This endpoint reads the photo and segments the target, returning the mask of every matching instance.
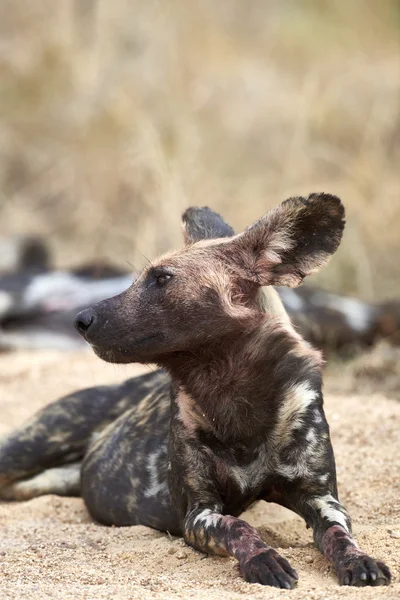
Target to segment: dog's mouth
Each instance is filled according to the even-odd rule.
[[[159,345],[165,336],[160,332],[135,339],[130,339],[126,347],[120,345],[112,347],[107,347],[92,343],[90,345],[97,356],[106,362],[122,364],[145,361],[150,361],[156,357],[159,352]]]

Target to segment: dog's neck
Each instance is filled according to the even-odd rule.
[[[264,314],[260,322],[248,331],[241,331],[190,351],[175,353],[162,357],[161,365],[169,371],[178,391],[177,403],[190,403],[190,414],[199,416],[205,427],[214,432],[221,440],[234,439],[247,439],[265,435],[274,425],[279,407],[290,386],[313,377],[320,380],[321,372],[320,354],[312,348],[277,318]]]

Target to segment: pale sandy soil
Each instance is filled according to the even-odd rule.
[[[290,560],[300,575],[298,589],[289,592],[247,584],[240,578],[234,560],[204,556],[186,547],[180,539],[170,539],[165,535],[144,527],[106,528],[92,522],[81,500],[47,496],[21,504],[0,504],[0,599],[51,598],[63,600],[98,599],[161,599],[190,598],[223,600],[288,598],[297,599],[333,600],[337,598],[394,599],[400,596],[400,404],[381,395],[366,395],[361,388],[351,395],[329,394],[330,382],[328,377],[326,403],[338,465],[338,475],[341,497],[352,515],[356,534],[360,544],[366,551],[388,563],[394,575],[394,584],[387,588],[340,588],[328,565],[312,545],[311,534],[297,516],[274,505],[258,504],[244,516],[259,529],[263,538]],[[47,352],[38,354],[26,353],[0,356],[0,435],[18,424],[35,410],[61,395],[86,385],[118,381],[135,372],[134,368],[122,368],[104,364],[89,353],[59,354]]]

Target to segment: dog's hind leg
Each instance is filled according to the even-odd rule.
[[[2,500],[15,500],[19,501],[28,500],[46,494],[54,494],[62,496],[80,496],[81,461],[73,463],[64,465],[45,470],[32,477],[19,481],[14,482],[3,488],[0,492],[0,496]]]
[[[80,462],[84,455],[89,442],[93,434],[100,431],[143,398],[161,381],[165,384],[166,375],[162,370],[131,379],[120,385],[96,387],[80,391],[65,397],[51,404],[40,411],[22,427],[0,440],[0,498],[9,498],[14,492],[21,497],[29,487],[31,495],[37,489],[36,495],[42,494],[51,481],[54,489],[63,489],[72,490],[76,493],[77,488],[76,481],[71,479],[74,469],[53,472],[53,468]],[[38,474],[43,474],[42,478],[31,478]],[[21,482],[21,486],[15,486],[16,482]],[[67,486],[65,476],[69,482]]]

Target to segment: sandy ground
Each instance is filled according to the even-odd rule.
[[[395,576],[393,585],[386,588],[339,588],[328,564],[313,546],[311,534],[297,516],[274,505],[257,504],[244,517],[259,529],[263,539],[280,550],[299,572],[300,580],[296,591],[287,591],[247,584],[240,578],[234,559],[204,556],[185,546],[182,541],[141,526],[128,528],[106,528],[91,521],[81,500],[46,496],[22,504],[0,503],[0,599],[51,598],[67,600],[112,598],[126,600],[190,598],[224,600],[280,598],[326,600],[339,598],[392,599],[400,597],[400,403],[377,394],[373,395],[329,393],[330,383],[327,379],[326,406],[336,453],[341,497],[353,517],[355,532],[360,544],[368,553],[387,562]],[[86,385],[119,381],[135,372],[135,367],[123,368],[104,364],[88,352],[61,354],[46,352],[42,353],[22,353],[0,356],[0,435],[19,424],[35,410],[61,395]]]

